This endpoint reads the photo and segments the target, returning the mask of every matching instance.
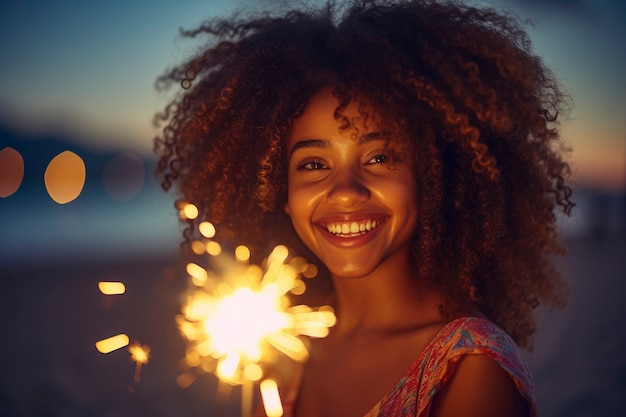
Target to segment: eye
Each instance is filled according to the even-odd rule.
[[[383,154],[377,154],[367,161],[367,164],[382,164],[388,162],[389,162],[389,158],[387,155]]]
[[[322,161],[318,160],[306,160],[308,161],[304,161],[297,166],[297,170],[312,171],[326,169],[328,168]]]

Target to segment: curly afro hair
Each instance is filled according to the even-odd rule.
[[[196,56],[165,73],[157,82],[158,88],[182,87],[169,105],[154,120],[164,127],[154,146],[160,158],[157,170],[165,190],[176,184],[180,198],[199,207],[199,217],[188,221],[185,238],[191,240],[199,222],[208,220],[217,225],[223,241],[245,243],[259,253],[280,242],[304,251],[283,208],[287,200],[286,138],[293,123],[315,92],[331,85],[342,109],[359,97],[367,97],[391,137],[401,138],[413,163],[420,211],[413,252],[419,279],[431,280],[449,296],[451,304],[473,302],[491,319],[505,329],[520,346],[531,346],[535,325],[533,310],[540,305],[563,306],[567,291],[552,257],[564,250],[557,237],[555,209],[559,206],[568,215],[573,206],[570,188],[565,184],[570,172],[558,131],[557,117],[567,110],[568,100],[549,71],[531,49],[531,43],[518,18],[507,14],[456,3],[431,1],[359,0],[343,6],[328,4],[320,8],[286,11],[208,21],[194,30],[181,32],[185,37],[208,37],[208,45]]]

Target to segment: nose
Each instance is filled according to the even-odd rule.
[[[371,194],[369,189],[361,178],[354,173],[347,171],[343,171],[336,174],[327,196],[327,201],[331,204],[347,207],[351,207],[368,200]]]

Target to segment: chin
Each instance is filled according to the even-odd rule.
[[[333,278],[342,279],[357,279],[365,277],[369,275],[372,271],[363,267],[362,265],[347,265],[347,266],[336,268],[338,267],[329,268],[330,273]]]

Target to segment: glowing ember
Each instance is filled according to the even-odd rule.
[[[135,341],[128,349],[131,355],[131,358],[136,364],[134,379],[136,383],[140,383],[140,378],[142,366],[143,365],[148,363],[150,356],[150,348],[146,345],[142,345]]]
[[[136,342],[128,348],[129,352],[131,353],[131,357],[133,361],[137,362],[139,364],[146,364],[149,360],[150,348],[146,345],[142,345]]]

